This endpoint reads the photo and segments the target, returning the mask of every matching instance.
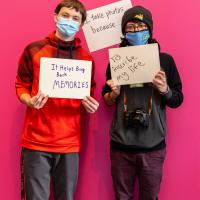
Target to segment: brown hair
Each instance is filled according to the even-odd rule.
[[[64,0],[60,2],[55,9],[55,13],[58,14],[60,11],[62,7],[72,8],[76,10],[76,11],[81,13],[82,17],[82,23],[84,23],[86,19],[87,14],[86,11],[86,10],[83,4],[78,0]]]

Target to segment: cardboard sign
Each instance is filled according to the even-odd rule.
[[[39,90],[43,92],[45,95],[49,95],[49,97],[62,98],[67,98],[82,99],[86,96],[90,96],[91,74],[92,62],[90,61],[76,60],[71,59],[49,58],[43,57],[40,61],[40,71]]]
[[[91,52],[120,43],[121,27],[121,20],[123,15],[126,10],[132,7],[131,1],[129,0],[124,0],[91,10],[87,12],[87,19],[83,27],[83,31],[90,51]]]
[[[160,62],[159,57],[158,44],[149,44],[145,45],[136,46],[117,48],[109,49],[109,55],[111,70],[111,74],[112,78],[116,84],[121,85],[134,84],[152,82],[153,79],[155,75],[160,69]]]

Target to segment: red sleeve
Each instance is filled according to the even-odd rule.
[[[16,79],[15,85],[16,89],[16,93],[18,97],[25,93],[31,94],[31,91],[33,79],[33,69],[31,56],[29,51],[28,48],[26,48],[23,53],[19,61],[18,69]]]

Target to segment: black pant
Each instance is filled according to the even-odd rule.
[[[114,187],[115,193],[115,200],[136,200],[133,196],[133,190],[136,177],[138,177],[139,183],[139,200],[156,200],[160,189],[160,185],[162,177],[162,172],[163,164],[165,157],[165,149],[155,151],[146,153],[132,153],[128,152],[128,153],[115,150],[111,149],[110,155],[111,159],[111,169]]]
[[[76,186],[78,175],[78,171],[79,153],[50,153],[31,150],[27,149],[23,149],[24,170],[25,180],[25,190],[26,200],[49,200],[50,194],[50,183],[52,179],[52,183],[54,194],[54,200],[73,200],[73,196]]]

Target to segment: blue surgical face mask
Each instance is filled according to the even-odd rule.
[[[149,30],[143,30],[145,31],[131,32],[126,33],[125,38],[126,38],[130,45],[143,45],[147,44],[148,40],[150,37],[150,35]]]
[[[77,32],[79,31],[80,23],[75,21],[71,19],[66,19],[62,17],[59,17],[57,21],[56,27],[57,25],[58,30],[63,36],[68,37],[74,37]]]

